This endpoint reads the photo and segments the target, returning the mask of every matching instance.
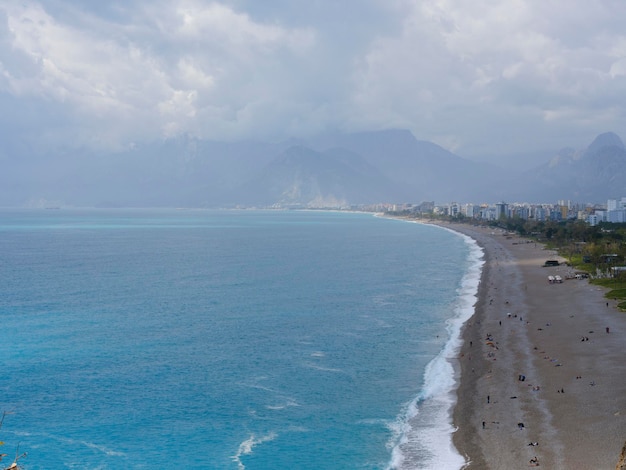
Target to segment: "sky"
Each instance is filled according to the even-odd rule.
[[[0,0],[0,137],[7,153],[23,147],[53,149],[75,146],[112,151],[142,143],[183,135],[215,140],[303,138],[325,132],[352,132],[396,128],[409,129],[418,139],[431,141],[466,158],[495,162],[507,155],[588,145],[599,133],[613,131],[626,139],[626,3],[622,0],[471,0],[211,0],[52,0],[32,1]]]

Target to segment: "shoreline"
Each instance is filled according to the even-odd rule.
[[[561,284],[549,284],[546,276],[558,274],[566,279],[567,266],[543,268],[543,261],[556,258],[556,253],[516,235],[504,235],[500,229],[476,227],[462,224],[433,223],[441,227],[459,232],[474,239],[484,252],[484,262],[473,315],[461,328],[462,345],[459,352],[460,379],[452,418],[456,430],[452,437],[456,449],[468,462],[463,469],[511,469],[538,466],[553,469],[615,469],[626,438],[626,382],[623,378],[626,367],[622,352],[626,330],[626,314],[617,311],[614,302],[603,297],[604,290],[583,280],[567,279]]]
[[[465,461],[455,446],[452,438],[455,430],[451,418],[451,413],[457,401],[457,389],[460,379],[460,370],[457,357],[463,341],[463,326],[472,318],[484,261],[484,251],[473,238],[452,230],[447,230],[471,248],[467,260],[469,264],[462,278],[453,307],[454,315],[446,319],[446,330],[450,334],[442,349],[426,365],[423,376],[424,384],[417,396],[412,400],[405,411],[406,427],[400,434],[399,440],[394,442],[391,458],[386,469],[404,469],[414,468],[415,462],[419,462],[419,468],[461,468]],[[407,219],[395,218],[404,222],[421,223]],[[424,454],[423,449],[428,449]]]

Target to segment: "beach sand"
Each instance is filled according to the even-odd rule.
[[[565,279],[571,270],[568,266],[541,267],[547,259],[557,259],[556,254],[535,243],[491,229],[461,224],[440,224],[446,227],[467,234],[476,240],[485,249],[485,263],[474,316],[465,324],[463,332],[464,343],[460,352],[461,381],[453,419],[457,430],[454,435],[455,447],[469,460],[468,469],[518,469],[536,466],[549,469],[615,469],[626,438],[626,313],[618,312],[614,301],[604,298],[604,289],[589,284],[587,280]],[[558,275],[563,278],[563,283],[548,283],[548,275]]]

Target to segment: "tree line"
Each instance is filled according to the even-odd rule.
[[[555,249],[573,265],[594,275],[600,272],[605,272],[608,276],[611,267],[626,264],[626,223],[602,223],[592,226],[581,220],[570,220],[558,221],[550,220],[542,221],[517,217],[502,217],[497,220],[489,221],[471,218],[460,214],[454,216],[429,214],[425,215],[406,211],[402,212],[392,212],[388,215],[410,218],[436,220],[487,226],[506,230],[547,245],[549,247]]]

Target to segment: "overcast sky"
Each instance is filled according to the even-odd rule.
[[[505,154],[587,145],[597,134],[611,130],[626,138],[626,2],[622,0],[307,0],[121,0],[117,1],[53,0],[32,1],[0,0],[0,139],[18,139],[53,147],[65,141],[92,147],[122,148],[140,142],[184,134],[217,140],[298,138],[329,130],[352,131],[407,128],[419,139],[432,141],[467,158],[486,159]]]

